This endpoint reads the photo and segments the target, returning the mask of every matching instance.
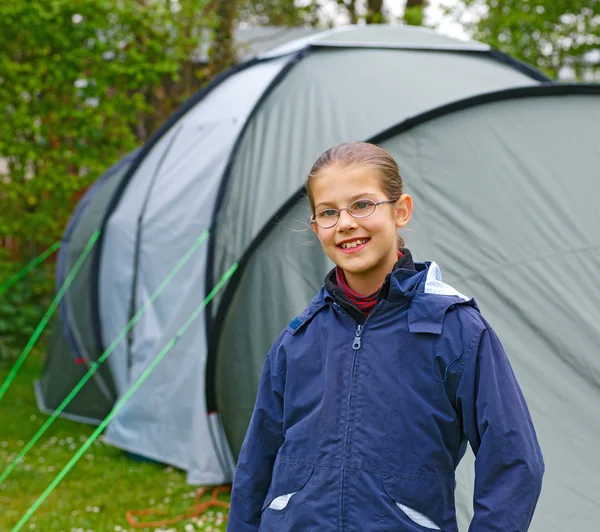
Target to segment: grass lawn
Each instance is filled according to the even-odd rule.
[[[222,516],[227,510],[220,508],[210,509],[204,516],[157,528],[131,528],[125,516],[127,510],[159,509],[168,511],[164,518],[181,514],[194,503],[195,487],[187,485],[184,473],[169,467],[137,462],[125,456],[120,450],[96,441],[21,530],[80,532],[122,532],[131,530],[208,531],[223,531],[227,525]],[[58,419],[30,451],[19,465],[0,486],[0,531],[10,531],[73,455],[82,443],[93,431],[95,427]],[[43,362],[39,355],[32,353],[0,402],[0,476],[11,461],[48,418],[37,409],[33,389],[33,382],[41,373]],[[0,384],[4,381],[11,367],[10,362],[0,362]],[[164,516],[158,515],[140,519],[159,519]],[[227,501],[230,494],[223,494],[220,498]]]

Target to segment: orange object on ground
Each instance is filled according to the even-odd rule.
[[[198,490],[195,499],[195,504],[186,510],[184,514],[167,519],[155,521],[140,522],[135,518],[138,516],[165,514],[166,510],[149,509],[145,510],[133,510],[127,511],[126,516],[129,525],[134,528],[159,527],[173,524],[183,520],[188,519],[202,515],[210,508],[215,506],[229,509],[230,504],[217,498],[220,493],[231,491],[231,485],[214,487],[210,500],[201,503],[200,500],[209,488],[202,488]],[[228,519],[225,515],[224,520]]]

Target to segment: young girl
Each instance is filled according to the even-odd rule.
[[[313,215],[310,222],[326,254],[337,266],[327,276],[323,287],[307,308],[281,334],[268,354],[260,383],[255,409],[240,455],[233,486],[228,531],[298,532],[311,531],[401,532],[434,530],[457,532],[454,496],[455,470],[469,442],[476,456],[473,532],[518,532],[527,530],[540,493],[544,464],[527,406],[499,340],[473,301],[442,282],[436,263],[415,263],[396,231],[408,224],[413,209],[412,198],[404,192],[396,161],[384,150],[368,143],[345,143],[329,149],[314,164],[306,184]]]

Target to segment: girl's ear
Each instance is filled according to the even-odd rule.
[[[394,205],[395,215],[396,219],[395,221],[398,228],[405,227],[408,223],[411,217],[413,209],[413,201],[411,196],[407,194],[403,194],[398,199]]]
[[[312,222],[311,223],[311,227],[313,231],[317,236],[318,238],[318,228],[316,223]]]

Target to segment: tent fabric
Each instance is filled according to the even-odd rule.
[[[600,493],[600,482],[595,472],[600,469],[600,461],[592,449],[597,447],[600,432],[592,421],[600,401],[600,370],[596,356],[600,330],[595,320],[599,306],[599,293],[589,289],[590,275],[600,267],[600,216],[594,192],[598,190],[598,163],[600,159],[600,91],[595,95],[553,96],[551,90],[548,96],[491,103],[439,118],[381,143],[384,148],[419,171],[405,175],[410,191],[414,191],[420,211],[427,215],[426,223],[436,261],[444,264],[450,284],[475,297],[503,341],[531,410],[547,465],[544,488],[532,530],[547,531],[592,529],[597,519],[597,503],[581,494]],[[469,506],[472,469],[462,467],[459,477],[463,507]],[[420,256],[418,232],[407,233],[407,242]],[[404,146],[416,146],[418,152],[410,156]],[[432,149],[436,157],[427,157],[422,148]],[[463,513],[463,528],[469,517]]]
[[[270,57],[297,52],[309,46],[346,45],[373,46],[377,45],[390,46],[434,47],[438,49],[447,48],[458,48],[471,51],[488,51],[490,46],[474,41],[462,41],[427,29],[415,27],[410,28],[390,25],[367,25],[363,26],[344,26],[321,32],[288,42],[262,53],[260,57]]]
[[[89,189],[78,204],[69,221],[64,233],[61,246],[58,251],[57,258],[56,274],[55,278],[56,290],[58,292],[64,283],[73,264],[69,262],[69,251],[71,247],[70,241],[75,230],[80,225],[80,221],[84,215],[87,222],[92,221],[95,217],[86,211],[92,199],[106,184],[111,179],[118,181],[119,177],[124,175],[135,155],[135,151],[120,160],[102,175]],[[67,316],[67,300],[63,299],[59,304],[59,311],[61,318],[61,322],[64,328],[64,335],[69,345],[72,355],[76,358],[80,357],[79,350],[73,337],[73,333],[69,327],[70,322]],[[81,252],[79,249],[73,254],[75,261]]]
[[[277,221],[267,237],[252,255],[236,285],[226,316],[218,325],[221,331],[216,345],[214,370],[209,370],[208,375],[215,374],[208,381],[214,381],[216,401],[233,455],[237,458],[253,410],[258,382],[257,377],[261,375],[266,354],[285,326],[307,306],[322,285],[325,274],[334,266],[323,252],[308,222],[311,213],[308,205],[304,201],[296,203],[283,219]],[[238,356],[240,347],[250,356]]]
[[[465,56],[441,53],[391,50],[336,50],[320,50],[300,61],[263,103],[243,137],[230,174],[226,177],[227,189],[220,209],[214,237],[214,270],[208,285],[214,285],[235,260],[247,249],[247,245],[280,205],[300,187],[312,162],[329,146],[347,139],[365,139],[390,126],[392,121],[415,115],[451,101],[495,89],[536,83],[516,71],[488,60],[483,56]],[[277,178],[256,180],[256,176],[272,176]],[[438,90],[441,83],[445,90]]]
[[[47,340],[47,351],[53,355],[46,358],[42,375],[34,384],[34,390],[38,408],[43,412],[49,415],[53,414],[58,407],[87,372],[88,366],[74,364],[73,359],[63,333],[61,323],[54,319]],[[105,400],[97,379],[91,379],[85,384],[65,410],[61,413],[61,417],[78,422],[98,425],[110,411],[113,402]]]
[[[235,74],[188,112],[154,148],[136,171],[116,210],[112,214],[106,229],[101,269],[101,307],[116,309],[102,321],[104,344],[110,343],[130,320],[130,305],[122,304],[123,293],[130,298],[138,218],[130,216],[132,212],[138,212],[144,198],[141,193],[154,178],[154,186],[141,222],[143,227],[139,249],[140,256],[134,309],[140,309],[184,254],[210,225],[219,183],[233,145],[248,114],[271,82],[287,64],[290,57],[266,62]],[[217,483],[224,481],[218,461],[213,459],[206,448],[193,445],[200,439],[192,437],[194,422],[203,424],[199,429],[207,440],[208,424],[204,394],[204,356],[203,351],[205,327],[199,325],[171,350],[168,364],[145,382],[108,427],[105,440],[124,449],[187,469],[191,457],[200,453],[205,464],[204,482]],[[160,351],[203,298],[202,292],[206,254],[206,243],[184,267],[155,302],[142,316],[133,330],[129,344],[122,342],[111,357],[112,371],[119,376],[118,389],[123,393],[139,376],[153,357]],[[144,425],[137,423],[134,431],[130,430],[132,417],[146,419]],[[125,269],[118,270],[109,265],[116,257]],[[199,411],[205,413],[198,422]]]
[[[316,42],[371,43],[401,45],[413,45],[417,43],[422,46],[428,45],[440,47],[445,45],[450,46],[457,46],[461,45],[470,49],[489,49],[488,45],[471,40],[458,41],[454,38],[437,32],[433,32],[421,27],[415,27],[413,31],[409,32],[398,32],[396,26],[390,25],[383,25],[381,28],[376,25],[364,25],[357,28],[350,26],[337,28],[329,34],[325,34],[317,35]]]
[[[300,26],[293,27],[277,26],[259,26],[239,27],[233,28],[233,39],[236,46],[236,54],[239,60],[245,60],[270,51],[292,41],[296,42],[301,39],[305,39],[314,35],[323,33],[323,30],[317,28]],[[208,53],[209,51],[208,46],[203,51],[202,60],[208,62]]]
[[[456,41],[427,30],[399,27],[351,27],[311,35],[235,67],[185,104],[134,158],[94,193],[73,219],[60,275],[64,276],[100,223],[105,233],[72,288],[50,340],[45,375],[35,384],[39,407],[49,412],[66,396],[88,366],[72,364],[75,349],[92,361],[112,342],[206,229],[211,235],[148,310],[66,412],[73,419],[96,422],[113,406],[109,396],[122,397],[234,262],[240,268],[204,314],[190,328],[108,426],[106,441],[124,450],[185,469],[191,484],[215,484],[230,481],[252,408],[263,359],[275,337],[308,303],[331,266],[307,224],[310,212],[301,186],[313,160],[336,141],[372,139],[395,155],[417,208],[404,237],[417,259],[436,259],[452,286],[475,297],[503,341],[530,406],[546,460],[547,475],[532,531],[592,530],[598,509],[591,494],[599,492],[597,446],[600,434],[592,420],[600,400],[600,372],[595,355],[600,333],[595,317],[600,304],[593,277],[600,264],[599,212],[595,205],[600,157],[600,86],[539,85],[545,76],[478,43]],[[472,455],[464,460],[458,472],[457,505],[461,530],[467,528],[471,513]],[[73,331],[70,346],[62,329]]]
[[[59,319],[53,322],[48,350],[51,355],[47,357],[43,375],[35,383],[37,401],[42,411],[52,413],[89,369],[89,362],[97,360],[91,329],[91,317],[90,300],[81,296],[89,291],[91,261],[89,255],[59,305]],[[58,291],[63,284],[70,270],[81,255],[91,236],[99,226],[109,200],[136,156],[134,152],[124,157],[103,174],[86,193],[79,203],[66,229],[58,255],[56,270],[56,287]],[[116,397],[112,375],[107,366],[101,366],[65,410],[62,416],[78,421],[99,424],[110,411]],[[85,360],[85,364],[75,364],[73,359]]]
[[[293,199],[313,159],[336,141],[368,138],[410,117],[474,95],[510,87],[535,86],[545,77],[478,43],[456,41],[427,30],[386,26],[375,28],[350,27],[307,37],[271,54],[266,53],[223,74],[183,106],[140,151],[113,189],[101,215],[103,233],[93,252],[89,273],[82,277],[81,293],[91,294],[65,318],[81,335],[80,343],[93,361],[108,347],[207,228],[211,235],[148,309],[102,367],[117,398],[123,396],[233,263],[239,262],[245,283],[229,283],[110,423],[105,435],[106,441],[125,450],[185,469],[192,484],[230,482],[238,440],[246,428],[230,416],[237,399],[243,421],[253,400],[253,372],[287,317],[303,307],[322,280],[322,273],[329,265],[318,249],[304,246],[307,257],[292,264],[282,256],[254,254],[268,242],[275,251],[282,243],[270,240],[274,213],[285,217],[292,205],[297,218],[276,227],[282,240],[292,226],[296,239],[305,240],[304,218]],[[276,282],[288,274],[293,282],[269,300],[269,309],[251,307],[262,286],[270,295],[269,276]],[[59,397],[67,387],[56,370],[48,383]],[[87,208],[76,224],[88,238],[97,221],[86,221]],[[50,347],[49,364],[60,365],[59,340]],[[262,272],[253,269],[259,256]],[[78,318],[83,322],[75,328],[71,323]],[[85,402],[78,414],[85,417]]]
[[[338,48],[333,51],[321,49],[312,53],[279,56],[233,74],[181,117],[150,151],[132,176],[116,207],[108,218],[100,261],[99,294],[101,311],[103,344],[108,344],[128,322],[132,308],[139,309],[203,230],[213,225],[212,243],[232,249],[226,269],[245,251],[238,237],[247,238],[239,225],[222,233],[223,222],[233,207],[235,219],[241,219],[249,209],[263,212],[263,223],[271,213],[260,204],[258,195],[247,197],[253,190],[271,198],[274,206],[285,199],[304,179],[298,171],[290,181],[281,172],[304,164],[292,158],[287,166],[278,150],[283,145],[288,156],[292,145],[302,152],[304,162],[335,140],[350,134],[362,139],[419,110],[485,89],[537,83],[531,78],[496,61],[480,57],[429,51],[416,58],[413,50],[362,50],[350,53]],[[205,391],[206,325],[200,320],[173,349],[163,370],[148,378],[106,431],[106,441],[125,449],[188,469],[190,480],[210,482],[230,480],[232,471],[223,467],[232,462],[229,447],[216,429],[211,431],[206,412],[214,410]],[[189,315],[225,272],[216,268],[221,247],[214,249],[207,245],[198,250],[196,259],[188,264],[139,321],[127,343],[121,343],[110,360],[119,393],[123,393],[171,337],[184,315]],[[381,82],[388,106],[381,106],[374,118],[365,110],[353,109],[352,99],[343,95],[348,90],[359,102],[362,95],[349,87],[359,82],[352,56]],[[321,138],[319,96],[332,103],[329,120],[336,133]],[[417,71],[417,66],[439,71],[438,77],[413,76],[418,92],[397,73]],[[142,223],[141,242],[136,240],[140,209],[151,181],[154,187]],[[140,255],[134,306],[130,302],[136,244]],[[212,136],[192,131],[193,125],[214,120],[218,127],[210,129]],[[444,78],[448,89],[442,97],[421,87],[441,83]],[[197,275],[210,266],[213,282],[207,288]],[[403,85],[406,96],[416,101],[412,107],[402,106],[398,93]],[[236,190],[246,194],[240,202],[228,202],[227,192]],[[271,158],[279,166],[261,167],[254,163],[262,158]],[[236,182],[237,171],[248,163],[245,182]],[[222,207],[217,224],[204,216]],[[311,151],[305,152],[303,145],[312,134],[321,142],[310,141]],[[311,132],[299,126],[311,116]],[[203,464],[204,470],[193,469],[191,464]],[[213,451],[220,459],[208,459]],[[442,72],[442,64],[452,67]],[[334,103],[337,97],[346,105]]]
[[[600,86],[550,86],[518,89],[476,97],[428,114],[427,119],[406,121],[377,139],[399,162],[408,192],[415,198],[415,217],[403,235],[417,260],[435,259],[445,271],[444,280],[470,296],[474,296],[501,338],[528,401],[546,461],[544,488],[531,531],[591,530],[597,521],[597,502],[584,494],[599,493],[597,446],[600,432],[592,421],[600,401],[600,369],[597,362],[599,292],[592,289],[594,272],[600,267],[600,212],[597,207],[600,122]],[[232,283],[220,332],[214,364],[216,395],[224,428],[234,454],[239,450],[252,408],[265,353],[272,339],[261,331],[280,331],[298,312],[299,303],[315,292],[330,265],[321,256],[319,243],[303,230],[311,211],[306,198],[299,197],[264,226],[270,228],[249,244],[253,252]],[[466,530],[472,514],[473,456],[465,458],[458,471],[457,504],[460,530]],[[234,356],[243,350],[245,357]]]

